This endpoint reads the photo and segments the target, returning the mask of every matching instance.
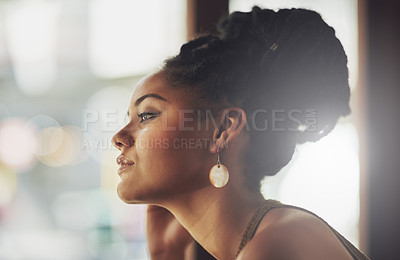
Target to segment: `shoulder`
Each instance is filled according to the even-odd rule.
[[[305,259],[309,260],[318,259],[323,259],[327,260],[334,259],[353,259],[333,232],[322,220],[311,214],[301,210],[290,208],[277,208],[272,210],[265,216],[258,229],[254,237],[243,249],[237,258],[241,260],[248,259],[281,259],[300,260]]]

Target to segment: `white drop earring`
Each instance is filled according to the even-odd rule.
[[[218,155],[217,160],[217,164],[212,167],[209,173],[209,179],[211,183],[214,187],[219,188],[223,187],[228,183],[229,179],[229,172],[226,166],[222,164],[221,163],[220,159],[219,146],[217,149]]]

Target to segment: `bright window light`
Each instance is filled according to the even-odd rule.
[[[180,46],[186,40],[186,8],[185,1],[181,0],[150,0],[144,1],[134,0],[130,1],[122,0],[91,0],[89,7],[89,66],[95,75],[104,78],[114,78],[148,73],[160,64],[166,57],[176,54]]]
[[[44,94],[52,87],[57,75],[56,74],[57,70],[55,52],[55,46],[57,27],[57,22],[59,11],[59,2],[55,1],[11,1],[7,4],[6,15],[6,24],[8,45],[12,63],[17,83],[23,93],[28,95],[37,96]]]
[[[286,173],[282,177],[283,179],[280,186],[278,195],[280,199],[286,203],[303,207],[312,211],[321,217],[334,227],[353,243],[358,244],[358,230],[357,228],[359,216],[359,167],[358,138],[356,130],[352,124],[340,124],[327,136],[315,143],[307,143],[299,146],[296,155],[293,159],[293,162]]]

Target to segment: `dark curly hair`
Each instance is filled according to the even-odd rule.
[[[246,112],[250,137],[249,147],[245,153],[246,171],[246,178],[251,189],[260,189],[260,182],[264,176],[274,175],[291,160],[297,143],[318,140],[329,133],[334,127],[339,117],[350,113],[349,102],[350,91],[348,81],[347,57],[340,42],[336,37],[334,29],[326,24],[318,13],[303,9],[282,9],[276,12],[272,10],[264,9],[254,6],[251,12],[234,12],[222,20],[218,27],[219,34],[213,35],[203,35],[183,45],[178,55],[166,60],[162,69],[168,81],[172,86],[190,88],[196,92],[203,108],[215,107],[228,105],[240,107]]]

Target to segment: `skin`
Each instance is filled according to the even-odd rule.
[[[190,91],[172,87],[168,85],[162,72],[157,72],[143,79],[134,90],[128,111],[130,118],[130,122],[113,137],[113,143],[127,159],[135,163],[121,172],[117,190],[120,198],[128,204],[149,204],[147,215],[147,234],[149,249],[152,259],[191,259],[191,250],[194,238],[211,254],[218,259],[234,259],[244,230],[258,206],[264,199],[259,191],[250,191],[245,184],[243,157],[248,145],[248,134],[245,130],[246,114],[240,107],[224,107],[215,118],[216,125],[198,118],[196,112],[183,115],[183,111],[192,110],[196,103],[196,95]],[[325,224],[311,215],[292,209],[274,209],[264,217],[255,236],[242,251],[237,259],[351,259],[348,253]],[[218,146],[221,151],[221,161],[229,169],[230,177],[228,184],[222,188],[216,188],[211,185],[208,177],[209,171],[216,163]],[[166,100],[149,97],[136,106],[137,100],[149,93],[159,95]],[[202,141],[202,146],[188,146],[182,145],[183,140]],[[144,112],[154,113],[142,118],[136,115]],[[206,146],[203,140],[209,140]],[[159,145],[154,144],[159,140]]]

